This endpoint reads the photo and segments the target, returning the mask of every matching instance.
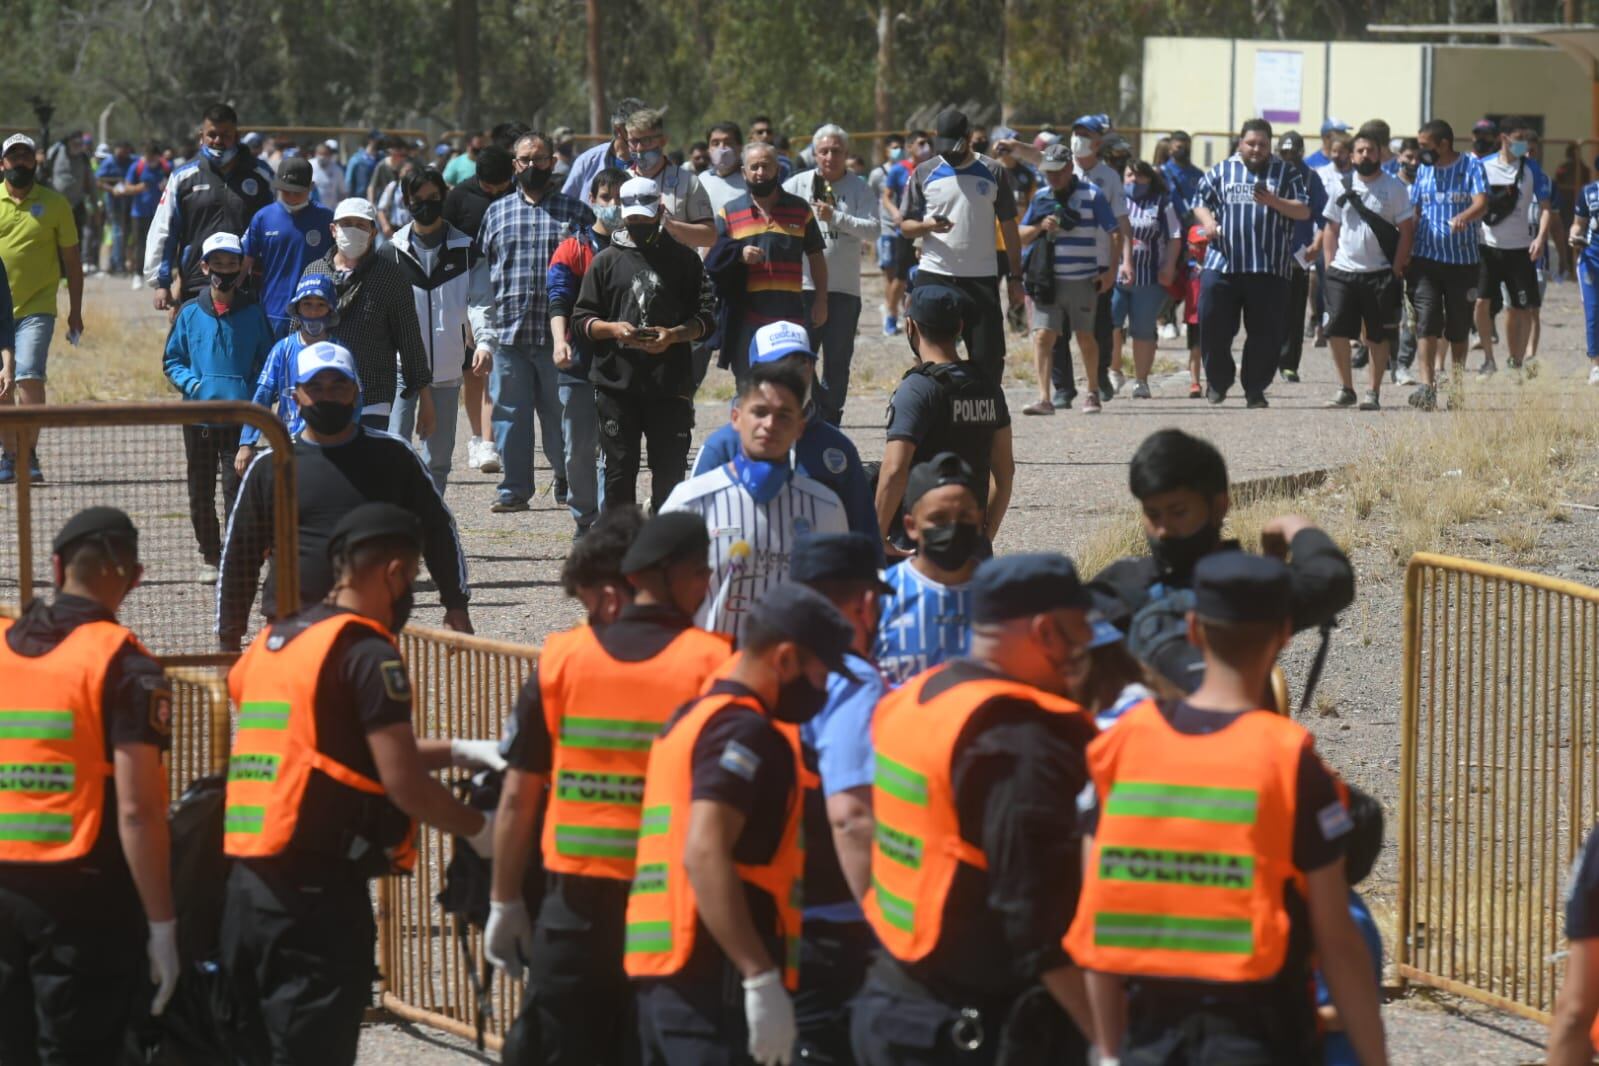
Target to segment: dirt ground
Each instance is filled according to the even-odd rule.
[[[1407,389],[1388,386],[1380,414],[1322,408],[1336,387],[1329,354],[1306,343],[1301,385],[1274,384],[1269,411],[1246,411],[1237,395],[1218,408],[1186,397],[1186,355],[1175,341],[1161,341],[1153,400],[1114,399],[1098,417],[1063,411],[1051,418],[1022,418],[1020,408],[1036,398],[1026,341],[1013,337],[1007,394],[1015,419],[1018,471],[1014,502],[996,544],[998,551],[1057,550],[1079,555],[1131,520],[1125,465],[1140,440],[1156,429],[1174,425],[1208,437],[1223,450],[1235,482],[1325,470],[1360,461],[1420,419],[1450,416],[1421,414],[1403,404]],[[1391,839],[1378,870],[1362,890],[1379,913],[1392,912],[1397,804],[1402,566],[1388,551],[1363,550],[1355,554],[1361,597],[1335,633],[1319,706],[1336,708],[1307,720],[1328,762],[1383,800]],[[579,610],[561,596],[556,576],[572,537],[571,518],[548,497],[549,475],[542,456],[536,456],[538,492],[531,513],[491,515],[495,478],[464,469],[465,418],[447,499],[466,543],[476,629],[488,636],[530,642],[579,620]],[[1525,1063],[1541,1058],[1541,1030],[1507,1015],[1428,993],[1390,1001],[1384,1008],[1394,1062]],[[158,398],[161,324],[142,293],[131,293],[122,281],[90,279],[91,332],[98,321],[123,331],[116,345],[57,350],[54,371],[92,397]],[[911,360],[904,338],[882,338],[876,279],[869,279],[845,427],[867,460],[881,456],[883,415],[889,392]],[[1599,513],[1575,510],[1558,526],[1541,522],[1516,564],[1592,584],[1599,566]],[[1538,368],[1541,385],[1585,391],[1582,312],[1575,284],[1549,286]],[[481,1062],[464,1044],[425,1030],[373,1025],[363,1038],[362,1063]],[[696,443],[726,418],[728,379],[715,370],[697,411]],[[1486,382],[1468,381],[1475,403],[1501,405],[1520,403],[1517,381],[1504,372]],[[1467,556],[1506,558],[1491,534],[1440,544]],[[1297,686],[1315,647],[1304,637],[1291,648],[1285,666]],[[442,613],[431,593],[423,591],[415,619],[436,625]],[[174,466],[157,478],[181,492],[181,471]],[[8,521],[9,494],[0,494],[0,524]]]

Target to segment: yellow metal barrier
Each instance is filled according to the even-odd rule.
[[[382,879],[378,888],[380,1005],[400,1017],[472,1038],[477,1003],[471,975],[483,973],[481,934],[469,930],[464,945],[453,920],[443,915],[436,901],[453,843],[436,830],[424,827],[418,834],[418,860],[412,877]],[[399,638],[416,697],[414,726],[419,737],[498,738],[538,652],[537,648],[411,626]],[[494,1016],[487,1026],[486,1042],[497,1049],[521,1002],[521,987],[495,971],[489,987]]]
[[[1599,728],[1599,589],[1468,560],[1418,553],[1407,568],[1404,611],[1405,671],[1403,698],[1397,968],[1400,979],[1432,986],[1532,1019],[1547,1020],[1555,999],[1565,872],[1599,813],[1599,773],[1593,764]]]
[[[225,771],[231,740],[231,718],[225,668],[170,666],[166,672],[173,694],[171,744],[167,760],[169,796],[175,800],[196,778]]]

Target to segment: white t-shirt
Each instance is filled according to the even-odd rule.
[[[950,277],[992,278],[998,274],[995,250],[996,221],[1017,219],[1015,199],[1003,167],[989,156],[975,156],[956,169],[937,154],[917,165],[904,197],[904,218],[915,220],[947,217],[953,226],[947,233],[930,232],[922,237],[921,270]]]
[[[690,223],[704,223],[712,221],[714,216],[710,199],[697,176],[687,168],[668,162],[654,177],[661,190],[663,207],[678,221]]]
[[[1485,220],[1480,225],[1481,242],[1488,247],[1503,249],[1524,249],[1530,247],[1533,238],[1528,228],[1529,208],[1536,200],[1535,181],[1531,166],[1522,167],[1519,160],[1505,163],[1497,153],[1481,161],[1488,187],[1491,205],[1496,187],[1506,187],[1517,183],[1517,169],[1521,169],[1517,203],[1505,218],[1490,226]]]
[[[713,171],[706,171],[698,176],[699,184],[709,198],[713,217],[722,213],[726,203],[748,191],[741,170],[735,168],[725,176],[720,175]]]
[[[817,219],[824,241],[824,256],[828,265],[828,292],[860,296],[861,246],[863,241],[874,241],[879,229],[878,204],[865,180],[857,175],[846,172],[832,187],[836,199],[833,220],[826,224]],[[819,170],[801,171],[783,183],[782,188],[808,202],[813,200],[813,189]],[[803,286],[806,291],[814,290],[808,256],[803,260]]]
[[[1108,201],[1115,218],[1119,221],[1130,216],[1126,198],[1124,177],[1102,161],[1098,162],[1085,172],[1074,159],[1073,164],[1074,172],[1079,179],[1088,181],[1097,186]],[[1047,182],[1041,182],[1041,189],[1047,188]]]
[[[1385,270],[1392,266],[1375,235],[1352,202],[1340,208],[1339,201],[1345,196],[1341,178],[1337,183],[1326,186],[1328,201],[1323,213],[1325,219],[1340,224],[1339,242],[1332,264],[1334,269],[1351,273],[1367,273]],[[1414,216],[1414,209],[1410,202],[1407,187],[1398,179],[1380,171],[1369,179],[1351,171],[1351,195],[1358,196],[1365,206],[1380,217],[1397,225]]]

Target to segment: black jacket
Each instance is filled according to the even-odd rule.
[[[352,270],[342,276],[334,265],[336,250],[306,266],[303,276],[326,275],[334,279],[340,322],[330,333],[330,339],[349,349],[358,369],[364,406],[373,407],[394,402],[398,383],[408,398],[432,382],[432,367],[423,339],[411,285],[394,261],[377,252],[368,252]],[[396,352],[401,369],[396,373]]]

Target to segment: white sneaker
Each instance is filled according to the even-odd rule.
[[[130,287],[132,291],[140,291],[145,286],[141,275],[135,274],[132,279]]]
[[[1588,385],[1599,385],[1599,363],[1595,363],[1591,368],[1588,378]]]
[[[1174,323],[1166,323],[1161,326],[1159,332],[1159,337],[1162,339],[1173,340],[1178,338],[1179,334],[1177,327]]]
[[[1122,390],[1125,385],[1126,381],[1125,375],[1120,371],[1116,370],[1109,371],[1110,382],[1113,390],[1118,393]]]
[[[202,563],[196,572],[196,583],[204,585],[216,585],[219,578],[219,572],[217,567],[208,563]]]
[[[469,469],[478,470],[480,465],[480,455],[482,440],[477,437],[470,437],[468,441],[467,452],[467,465]]]
[[[502,468],[501,458],[491,441],[484,440],[480,452],[480,463],[478,467],[480,472],[489,474],[500,473]]]
[[[1412,386],[1419,382],[1408,367],[1400,367],[1396,372],[1395,379],[1396,383],[1405,386]]]

